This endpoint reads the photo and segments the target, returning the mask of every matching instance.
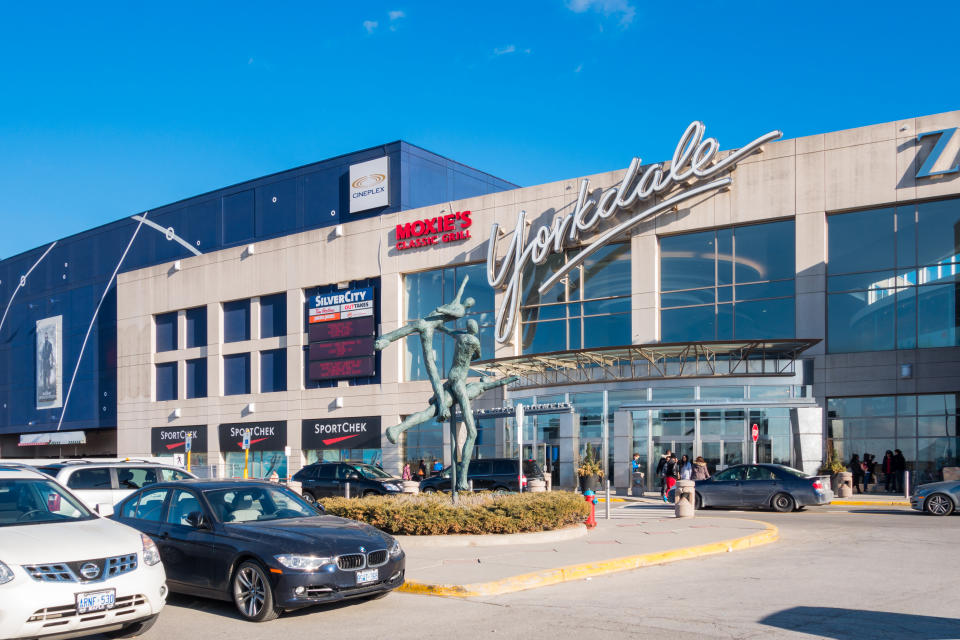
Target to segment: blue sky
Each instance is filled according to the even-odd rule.
[[[153,3],[17,3],[6,6],[0,32],[0,166],[0,257],[6,257],[85,229],[219,187],[370,146],[403,139],[514,182],[529,185],[624,167],[635,154],[650,162],[668,158],[687,123],[700,118],[727,149],[776,127],[793,137],[960,108],[956,43],[960,33],[960,2],[642,2],[638,0],[559,0],[548,2],[419,3],[393,2]]]

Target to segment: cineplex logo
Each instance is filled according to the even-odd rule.
[[[462,211],[432,218],[419,220],[414,222],[396,226],[396,250],[403,250],[449,242],[471,239],[471,235],[468,229],[472,224],[471,217],[471,211]]]
[[[352,195],[353,198],[360,198],[369,195],[383,192],[386,186],[377,186],[386,180],[385,174],[375,173],[364,176],[353,181],[350,185],[355,189],[362,189],[362,191],[354,192]]]
[[[706,126],[697,120],[690,124],[678,143],[669,168],[662,163],[650,165],[641,172],[641,158],[633,158],[619,186],[608,189],[596,200],[586,198],[589,179],[582,179],[576,205],[569,214],[555,218],[552,223],[531,231],[529,237],[524,236],[526,211],[520,211],[510,244],[498,269],[497,262],[497,242],[500,236],[499,224],[493,223],[488,247],[487,274],[490,286],[506,291],[496,315],[496,340],[501,343],[508,342],[515,327],[516,310],[519,306],[520,276],[527,263],[544,264],[551,253],[560,253],[569,245],[577,245],[581,233],[589,233],[602,222],[624,211],[631,211],[630,217],[603,232],[590,244],[571,256],[565,264],[539,285],[539,291],[542,296],[589,256],[614,239],[649,217],[671,209],[692,198],[719,190],[733,183],[730,176],[716,177],[723,173],[732,170],[739,161],[759,150],[763,144],[781,138],[782,132],[772,131],[733,151],[721,160],[714,162],[720,143],[713,137],[703,138]],[[660,201],[638,212],[633,212],[639,205],[659,195]]]

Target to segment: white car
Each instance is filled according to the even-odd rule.
[[[149,537],[133,529],[92,512],[74,495],[46,475],[20,467],[5,466],[0,462],[0,638],[36,638],[105,633],[110,637],[132,637],[150,629],[164,605],[167,595],[166,578],[157,547]],[[105,504],[101,510],[112,511]]]
[[[102,503],[113,505],[140,488],[154,483],[195,478],[195,475],[181,468],[147,461],[110,461],[70,460],[68,461],[39,465],[36,468],[54,478],[61,484],[69,489],[89,507],[94,509]]]

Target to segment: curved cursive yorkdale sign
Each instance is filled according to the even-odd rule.
[[[620,184],[604,191],[598,200],[587,199],[588,179],[582,179],[576,205],[572,211],[531,232],[529,238],[524,237],[526,211],[520,211],[510,244],[498,269],[497,262],[497,242],[500,234],[499,223],[493,223],[488,247],[487,274],[489,284],[496,289],[504,290],[505,294],[496,316],[496,341],[502,343],[507,342],[514,328],[519,299],[521,274],[528,263],[543,264],[551,253],[560,253],[569,245],[576,244],[581,234],[589,233],[602,222],[624,211],[631,210],[659,195],[661,199],[605,231],[590,244],[584,247],[538,286],[539,294],[544,294],[574,268],[611,240],[649,217],[670,209],[687,200],[725,187],[732,183],[731,176],[720,176],[735,167],[738,162],[760,149],[762,145],[782,137],[782,131],[770,131],[715,163],[715,157],[719,150],[719,142],[713,137],[704,138],[705,124],[695,120],[688,126],[678,144],[668,169],[661,163],[650,165],[641,173],[641,158],[633,158]]]

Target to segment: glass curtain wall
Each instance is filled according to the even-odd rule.
[[[713,340],[795,338],[795,225],[793,220],[782,221],[664,237],[660,239],[661,291],[661,339],[665,342],[689,342]]]
[[[960,343],[960,199],[954,199],[832,215],[828,217],[827,351],[835,353],[956,346]]]
[[[382,449],[322,449],[320,450],[304,450],[305,464],[311,464],[317,462],[349,462],[369,464],[375,465],[382,464]]]
[[[445,424],[441,425],[434,419],[406,430],[402,436],[401,447],[404,462],[410,464],[411,472],[415,474],[421,459],[426,464],[428,476],[434,459],[443,461],[444,457],[443,444],[443,432],[449,427]]]

